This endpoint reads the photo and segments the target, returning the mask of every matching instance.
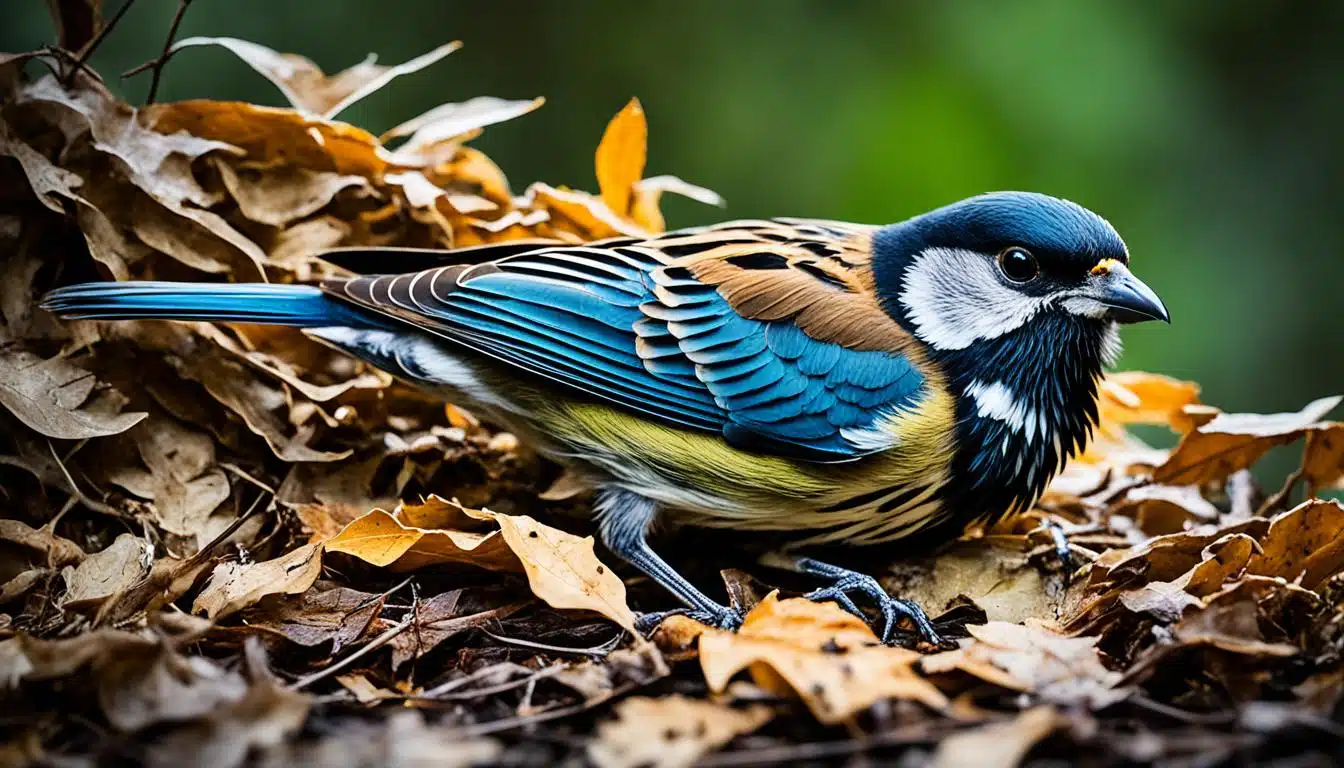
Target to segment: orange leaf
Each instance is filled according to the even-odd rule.
[[[633,187],[643,174],[647,153],[647,122],[641,105],[637,98],[633,98],[609,123],[595,154],[596,173],[603,202],[617,215],[626,216],[629,212]]]

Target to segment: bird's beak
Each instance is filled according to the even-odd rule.
[[[1131,273],[1126,265],[1118,261],[1108,259],[1094,268],[1093,273],[1096,284],[1092,296],[1108,308],[1108,314],[1119,323],[1133,323],[1159,319],[1170,324],[1170,316],[1164,304],[1154,291]]]

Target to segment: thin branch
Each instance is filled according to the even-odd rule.
[[[288,690],[297,691],[328,677],[348,667],[360,658],[380,648],[411,627],[414,622],[413,615],[402,622],[390,628],[370,643],[341,661],[331,665],[324,669],[303,678],[289,685]]]
[[[58,454],[49,439],[47,442],[50,452],[67,484],[71,494],[78,498],[82,505],[93,511],[120,519],[126,519],[126,515],[122,511],[102,502],[97,501],[86,496],[76,483]]]
[[[562,653],[585,655],[604,659],[622,638],[623,633],[599,645],[587,648],[575,648],[545,644],[521,639],[502,636],[489,631],[483,627],[478,627],[480,631],[499,642],[519,647]]]
[[[174,54],[172,47],[182,20],[187,9],[191,4],[192,0],[179,0],[179,5],[170,26],[161,54],[157,57],[122,73],[121,78],[128,78],[148,70],[153,71],[150,87],[146,99],[146,105],[155,103],[163,69]]]
[[[117,12],[99,31],[92,41],[85,46],[83,51],[73,58],[71,68],[62,80],[62,85],[67,87],[79,71],[86,69],[86,62],[111,32],[129,9],[134,4],[135,0],[126,0]]]

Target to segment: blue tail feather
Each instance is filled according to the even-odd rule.
[[[362,328],[388,327],[389,323],[376,314],[335,299],[314,286],[270,284],[212,284],[148,281],[83,283],[58,289],[44,296],[41,307],[69,319],[157,319],[256,323],[303,327],[344,326]]]

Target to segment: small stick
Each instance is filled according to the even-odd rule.
[[[118,23],[136,0],[126,0],[117,12],[99,31],[92,41],[86,45],[83,51],[73,59],[73,66],[66,74],[62,81],[62,85],[68,87],[70,83],[78,72],[86,68],[86,62]]]
[[[362,657],[388,643],[414,624],[413,615],[402,622],[390,628],[377,638],[365,646],[341,661],[331,665],[326,668],[301,679],[289,685],[288,690],[297,691],[334,674],[346,668]]]
[[[172,46],[181,22],[192,0],[179,0],[179,5],[173,19],[161,54],[157,57],[122,73],[121,78],[128,78],[148,70],[153,72],[150,88],[146,100],[146,105],[154,103],[156,98],[163,69],[174,53]]]

